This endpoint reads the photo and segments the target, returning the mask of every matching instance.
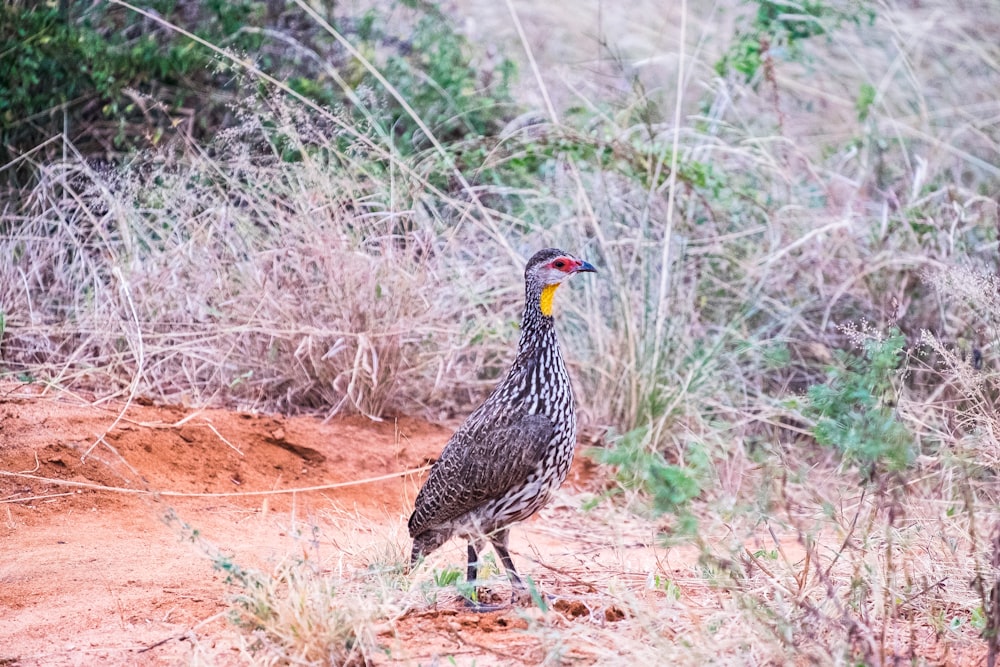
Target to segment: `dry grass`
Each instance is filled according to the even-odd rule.
[[[39,167],[45,178],[0,220],[0,303],[3,367],[50,382],[198,404],[214,402],[285,411],[462,414],[485,393],[510,359],[520,310],[522,260],[538,247],[556,244],[596,262],[600,281],[573,286],[560,299],[560,327],[586,425],[641,432],[640,446],[682,466],[695,448],[706,453],[711,466],[694,505],[700,563],[678,579],[681,594],[608,580],[598,594],[629,610],[627,628],[552,624],[542,618],[530,626],[558,663],[558,646],[573,645],[600,664],[625,654],[639,661],[849,664],[961,662],[983,654],[976,634],[1000,627],[991,610],[998,459],[996,281],[1000,58],[997,14],[990,3],[878,3],[876,24],[842,27],[805,44],[801,58],[777,51],[770,76],[745,83],[712,68],[734,35],[738,7],[690,2],[686,10],[646,2],[640,29],[628,8],[584,6],[556,28],[545,21],[555,9],[521,8],[522,51],[542,66],[525,97],[552,100],[549,123],[522,131],[579,148],[556,154],[531,187],[509,189],[461,180],[447,193],[430,185],[440,163],[423,154],[404,158],[380,139],[343,129],[344,116],[302,108],[279,90],[268,103],[243,108],[243,124],[210,147],[178,146],[115,170],[98,170],[81,158]],[[800,397],[849,342],[839,325],[868,319],[878,331],[898,326],[908,338],[907,375],[897,379],[896,413],[919,441],[919,456],[905,475],[883,474],[864,487],[854,469],[814,443]],[[254,639],[285,661],[286,630],[324,646],[344,640],[322,633],[350,627],[361,659],[373,650],[372,625],[396,618],[420,583],[383,583],[375,596],[297,563],[260,580],[258,593],[277,608]],[[579,35],[630,33],[576,68],[564,64],[592,50]],[[590,111],[582,128],[560,119],[577,103]],[[306,149],[300,162],[286,162],[277,140]],[[875,93],[866,115],[859,119],[857,100],[866,85]],[[595,534],[611,536],[613,519]]]
[[[464,551],[460,543],[437,553],[409,576],[401,573],[407,544],[402,515],[381,522],[332,510],[288,527],[288,533],[301,535],[294,555],[258,570],[246,570],[202,544],[222,572],[234,572],[230,613],[242,631],[238,637],[244,658],[258,664],[419,664],[453,655],[462,661],[473,654],[488,662],[545,664],[621,664],[621,660],[669,661],[673,664],[885,664],[902,660],[916,664],[972,664],[984,654],[982,600],[968,582],[969,574],[991,571],[970,539],[974,532],[962,511],[951,516],[937,494],[916,494],[890,501],[874,492],[845,494],[836,479],[789,485],[763,526],[746,514],[705,513],[698,543],[667,545],[656,538],[664,523],[630,514],[609,501],[581,514],[581,496],[565,495],[525,529],[528,549],[515,554],[522,572],[537,577],[542,588],[572,606],[515,610],[504,615],[521,628],[500,640],[469,630],[453,611],[459,591],[438,581],[442,572],[463,569]],[[494,574],[490,585],[502,597],[509,588],[502,575]],[[210,662],[212,651],[193,636],[191,640]],[[979,518],[975,526],[989,539],[989,527]],[[836,510],[820,509],[836,501]]]
[[[561,299],[567,351],[577,363],[583,406],[595,424],[643,424],[651,394],[684,411],[692,384],[723,375],[727,386],[704,385],[697,400],[750,393],[788,382],[758,364],[762,345],[787,344],[807,376],[790,379],[801,388],[826,348],[842,344],[833,325],[863,317],[909,329],[938,328],[940,305],[920,284],[921,271],[951,264],[958,254],[985,258],[996,207],[977,193],[996,171],[971,153],[983,147],[977,129],[997,110],[979,93],[996,73],[989,51],[974,51],[968,38],[988,28],[972,12],[951,14],[914,53],[903,47],[928,30],[916,12],[884,8],[877,30],[837,30],[828,44],[811,44],[806,73],[798,62],[778,63],[783,122],[773,135],[770,93],[711,77],[710,66],[725,35],[709,31],[710,11],[691,8],[680,123],[597,116],[594,137],[623,154],[625,173],[597,169],[568,155],[555,165],[553,181],[517,195],[524,202],[523,225],[484,201],[511,194],[471,185],[451,195],[429,188],[420,157],[414,163],[361,134],[335,149],[344,119],[307,113],[276,97],[268,107],[248,109],[243,126],[221,138],[209,154],[194,145],[175,153],[140,157],[141,169],[97,171],[81,160],[43,167],[44,180],[7,221],[2,282],[6,328],[3,351],[8,367],[70,383],[75,380],[196,403],[234,401],[263,408],[358,411],[371,415],[424,408],[461,412],[506,364],[520,306],[520,262],[538,246],[557,243],[602,263],[601,282]],[[940,93],[942,54],[958,47],[984,82]],[[327,145],[330,152],[293,163],[248,149],[275,142],[274,126],[291,146]],[[870,121],[857,123],[854,87],[873,80],[880,86]],[[710,185],[693,189],[683,170],[711,169]],[[374,170],[369,160],[391,156],[391,173]],[[668,180],[675,143],[681,175]],[[750,355],[730,355],[735,342],[749,347]],[[918,117],[898,111],[912,106],[926,111]],[[711,359],[691,361],[700,345]],[[647,92],[646,103],[673,103]],[[898,36],[899,44],[880,39],[885,32]]]

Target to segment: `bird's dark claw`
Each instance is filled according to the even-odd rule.
[[[507,605],[495,604],[488,604],[475,601],[465,597],[465,606],[471,611],[478,613],[485,613],[503,610],[507,607]]]

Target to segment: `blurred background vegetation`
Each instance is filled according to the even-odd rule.
[[[782,522],[808,538],[835,525],[849,536],[855,523],[836,498],[846,485],[873,495],[872,517],[891,506],[873,551],[894,554],[915,534],[896,534],[905,497],[916,522],[921,498],[948,504],[957,519],[928,551],[962,551],[967,581],[987,570],[998,488],[997,349],[997,197],[1000,192],[1000,15],[995,1],[762,0],[672,3],[562,3],[238,1],[78,2],[7,2],[0,9],[0,370],[16,377],[112,395],[321,414],[461,416],[484,397],[512,357],[520,311],[522,261],[537,248],[555,244],[595,262],[601,278],[560,296],[560,327],[593,456],[617,471],[605,494],[641,511],[672,512],[667,533],[689,540],[734,518]],[[896,619],[933,564],[902,566],[898,557],[876,567],[879,586],[845,575],[845,592],[826,588],[830,624],[849,623],[837,599],[864,607],[881,585],[901,596],[878,598],[878,617]],[[987,589],[928,592],[926,614],[953,614],[996,636]],[[752,613],[779,638],[788,619],[765,605]],[[871,644],[854,638],[846,650],[857,659],[874,659]],[[822,612],[799,601],[788,605],[804,619]],[[812,638],[828,657],[843,648]]]

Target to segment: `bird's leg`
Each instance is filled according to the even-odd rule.
[[[524,603],[530,601],[530,595],[524,583],[514,568],[513,562],[508,549],[509,532],[507,528],[496,531],[491,537],[491,542],[505,569],[508,577],[512,585],[512,604]]]
[[[508,549],[509,530],[505,529],[501,529],[491,535],[491,541],[494,549],[500,558],[509,578],[514,586],[524,589],[524,585],[516,571]]]
[[[470,539],[468,543],[467,551],[468,555],[467,578],[467,582],[473,589],[468,593],[474,597],[465,597],[465,603],[470,609],[477,612],[487,612],[499,610],[502,607],[496,605],[484,604],[478,600],[483,596],[481,590],[478,586],[478,572],[479,566],[478,553],[482,548],[482,543],[478,541],[474,541]]]
[[[468,543],[468,556],[467,581],[470,585],[476,586],[478,579],[478,566],[479,566],[477,550],[474,543],[471,539]]]

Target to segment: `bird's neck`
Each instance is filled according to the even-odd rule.
[[[531,353],[540,346],[558,354],[558,345],[552,313],[552,302],[556,285],[541,288],[532,286],[527,289],[524,313],[522,320],[522,331],[518,351],[519,356]]]
[[[506,379],[496,389],[502,400],[519,404],[525,401],[524,406],[533,411],[552,415],[558,407],[572,406],[572,392],[557,392],[553,395],[536,395],[542,388],[554,384],[561,387],[569,384],[569,379],[561,353],[552,316],[544,314],[542,304],[543,288],[532,289],[530,285],[527,290],[521,335],[516,358]]]

